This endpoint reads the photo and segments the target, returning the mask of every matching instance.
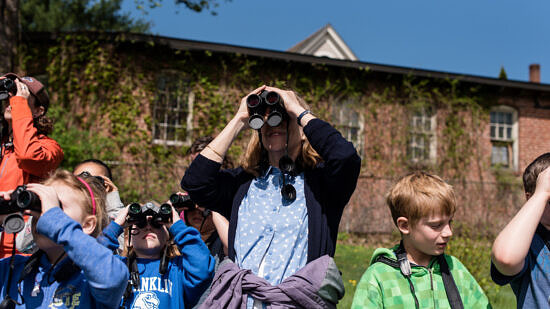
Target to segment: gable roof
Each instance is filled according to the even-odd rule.
[[[288,51],[303,54],[311,55],[321,57],[325,56],[325,57],[337,59],[357,61],[358,59],[348,46],[329,23],[305,39],[289,49]]]

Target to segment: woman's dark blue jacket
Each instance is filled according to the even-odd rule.
[[[308,239],[308,262],[326,254],[334,257],[339,223],[344,209],[355,189],[360,171],[361,161],[352,143],[344,139],[340,133],[326,122],[319,119],[311,119],[304,128],[304,132],[310,144],[322,158],[323,162],[319,164],[313,169],[304,171],[305,180],[304,185],[309,228]],[[233,261],[235,256],[234,243],[238,219],[238,211],[242,201],[248,190],[254,176],[246,172],[241,168],[225,170],[220,170],[221,165],[199,154],[192,163],[181,181],[181,187],[188,192],[192,200],[201,206],[218,212],[229,219],[228,243],[229,241],[228,255]]]

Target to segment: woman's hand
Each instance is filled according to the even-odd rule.
[[[128,215],[129,207],[129,205],[120,210],[114,220],[114,222],[124,228],[126,224],[126,219]]]
[[[17,90],[16,96],[19,96],[24,98],[28,100],[30,93],[28,87],[23,83],[17,79],[15,79],[15,82]]]
[[[247,98],[252,94],[259,94],[267,87],[264,85],[258,88],[257,88],[241,99],[241,102],[238,110],[234,118],[235,118],[241,121],[245,124],[245,128],[248,128],[248,120],[249,116],[247,104]]]
[[[296,95],[294,91],[288,91],[273,87],[265,87],[265,90],[277,92],[284,101],[284,106],[287,112],[292,119],[296,119],[305,109],[305,108],[301,106]]]

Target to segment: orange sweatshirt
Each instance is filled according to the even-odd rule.
[[[63,159],[63,153],[59,144],[54,140],[42,134],[38,134],[37,130],[33,124],[33,119],[31,111],[25,98],[18,96],[12,96],[10,100],[12,119],[13,143],[13,147],[3,147],[2,152],[2,158],[0,162],[0,191],[5,191],[13,189],[20,185],[34,182],[38,182],[46,178],[48,174],[56,169]],[[0,258],[10,255],[13,244],[12,235],[7,235],[2,232],[0,251]]]

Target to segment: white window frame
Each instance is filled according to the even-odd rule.
[[[364,118],[363,114],[359,112],[350,105],[352,105],[351,101],[344,101],[344,102],[336,104],[332,107],[338,109],[332,111],[333,122],[335,126],[345,139],[353,143],[355,147],[357,152],[362,159],[364,151]],[[352,129],[357,129],[357,134],[356,139],[352,139]],[[354,123],[353,119],[352,114],[356,114],[357,123]]]
[[[414,111],[410,117],[409,136],[408,142],[407,144],[409,157],[410,161],[417,163],[418,162],[435,162],[437,154],[437,140],[436,136],[437,130],[437,113],[426,108],[419,108]],[[426,157],[415,157],[413,149],[425,149],[424,145],[417,143],[415,137],[419,137],[422,139],[428,139],[429,144],[427,152],[428,156]],[[426,131],[425,124],[430,123],[430,128]],[[416,126],[417,120],[421,123],[420,127]]]
[[[184,89],[178,89],[175,91],[181,91],[180,95],[176,97],[177,103],[177,107],[170,107],[170,98],[174,95],[170,89],[161,89],[158,87],[158,93],[157,97],[153,103],[153,126],[152,131],[153,143],[156,144],[168,146],[175,146],[190,145],[193,127],[193,115],[194,93],[189,90],[189,84],[179,78],[178,74],[174,72],[167,72],[159,76],[159,79],[164,78],[168,80],[173,79],[177,81],[177,87],[180,87]],[[175,123],[168,123],[168,118],[170,113],[181,113],[183,110],[186,114],[186,116],[182,117]],[[186,130],[185,138],[181,140],[178,139],[177,131],[183,128],[187,129]],[[175,139],[168,139],[168,127],[172,127],[176,132],[174,136]],[[159,122],[157,112],[160,108],[164,110],[163,114],[164,118],[162,122]],[[159,102],[161,95],[164,91],[165,102]],[[160,133],[160,138],[156,138],[158,134],[156,133]],[[161,132],[157,132],[160,128]]]
[[[489,118],[489,135],[491,142],[491,157],[492,155],[492,148],[494,142],[506,143],[510,143],[512,146],[512,161],[509,168],[517,172],[519,159],[518,126],[518,113],[516,109],[512,107],[504,105],[498,105],[500,106],[495,106],[490,109],[490,112],[494,112],[507,113],[511,114],[512,118],[512,125],[493,124]],[[504,131],[511,126],[511,135],[512,135],[510,139],[497,136],[493,137],[491,134],[491,127],[495,126],[495,131],[498,136],[498,128],[502,126]],[[492,162],[492,157],[491,160],[491,165],[493,165]]]

